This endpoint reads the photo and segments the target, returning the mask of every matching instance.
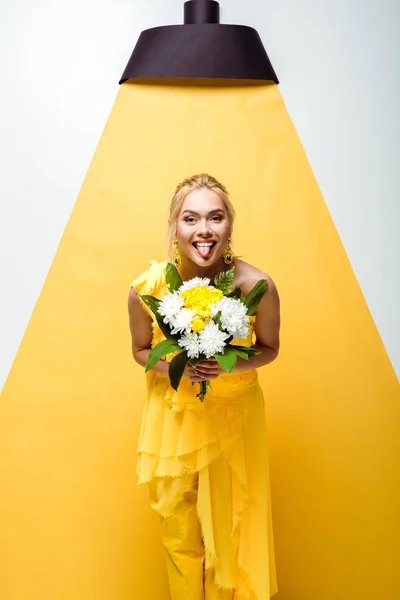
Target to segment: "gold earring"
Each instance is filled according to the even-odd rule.
[[[178,244],[178,240],[174,238],[173,243],[173,244],[175,248],[175,254],[174,261],[173,261],[175,266],[180,266],[181,264],[181,257]]]
[[[228,244],[225,249],[223,256],[223,261],[224,259],[225,264],[230,264],[233,262],[233,258],[232,251],[230,245],[231,238],[229,236],[228,240]]]

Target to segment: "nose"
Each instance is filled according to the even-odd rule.
[[[209,223],[208,219],[203,219],[199,221],[199,228],[198,232],[204,237],[208,237],[213,234],[212,233]]]

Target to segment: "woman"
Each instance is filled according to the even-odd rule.
[[[146,374],[148,391],[140,432],[138,469],[139,483],[148,482],[151,505],[160,515],[172,600],[238,600],[242,599],[267,600],[276,590],[266,451],[264,401],[255,369],[273,361],[278,356],[280,319],[278,292],[270,276],[244,261],[233,257],[230,245],[234,218],[234,210],[225,187],[209,175],[201,174],[187,179],[178,186],[171,203],[168,235],[169,249],[174,248],[176,266],[183,282],[196,276],[212,278],[220,272],[235,268],[233,285],[239,285],[246,296],[259,279],[267,279],[268,287],[250,324],[248,338],[233,341],[240,345],[254,345],[261,353],[248,360],[239,357],[234,371],[228,375],[212,357],[193,367],[187,365],[177,393],[170,387],[168,375],[169,359],[161,360]],[[156,322],[137,294],[148,294],[160,298],[166,293],[165,270],[168,260],[160,263],[151,260],[151,267],[132,283],[128,302],[134,359],[144,367],[151,348],[164,338]],[[211,379],[213,392],[201,403],[196,396],[199,386],[192,383]]]

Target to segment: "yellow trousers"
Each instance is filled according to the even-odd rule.
[[[205,570],[205,552],[197,510],[198,473],[175,477],[155,478],[149,484],[150,499],[151,507],[160,515],[162,538],[166,553],[167,567],[172,600],[232,600],[237,597],[232,590],[223,590],[215,585],[212,568]]]

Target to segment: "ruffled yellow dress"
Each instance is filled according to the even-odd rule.
[[[254,600],[268,600],[277,590],[274,557],[265,426],[264,400],[256,370],[222,375],[211,382],[214,391],[202,404],[196,396],[199,386],[183,377],[177,392],[170,387],[168,376],[151,370],[147,372],[147,392],[142,418],[139,441],[137,471],[140,483],[150,482],[154,477],[178,477],[191,473],[198,473],[198,492],[197,509],[205,550],[205,568],[213,571],[216,585],[222,589],[235,590],[236,597]],[[167,293],[165,274],[167,262],[150,261],[150,268],[130,284],[137,292],[161,298]],[[255,317],[251,317],[249,338],[234,340],[234,344],[251,346],[254,342],[254,325]],[[165,339],[154,319],[152,346]],[[219,465],[223,465],[224,472],[219,475]],[[143,304],[152,317],[151,311]]]

